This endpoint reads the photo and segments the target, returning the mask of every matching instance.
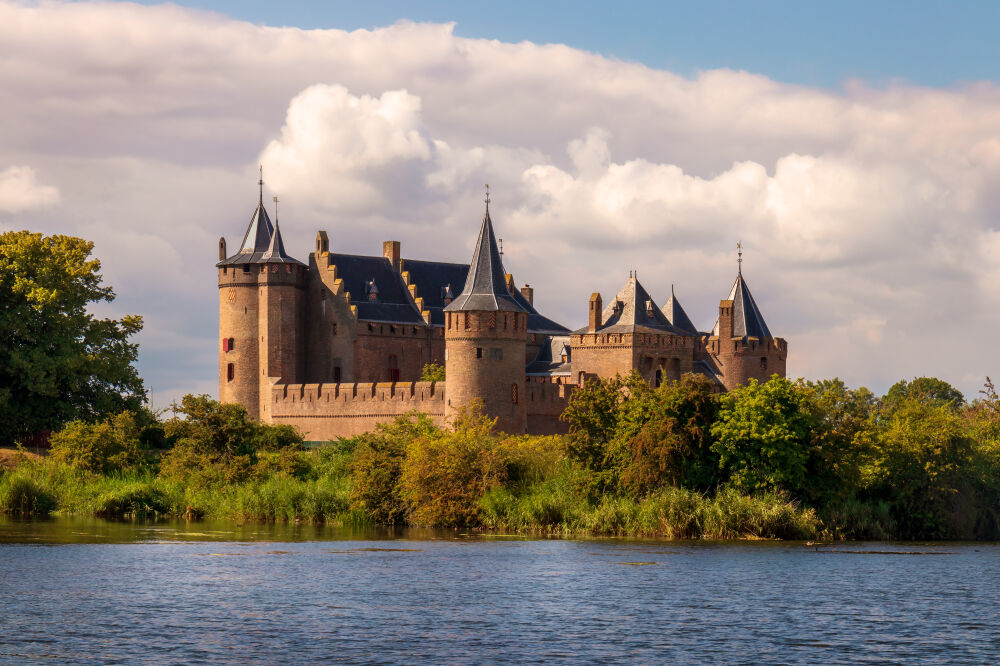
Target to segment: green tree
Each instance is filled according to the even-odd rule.
[[[711,429],[715,441],[712,446],[720,458],[720,465],[727,474],[732,485],[743,492],[784,490],[800,494],[806,479],[810,440],[816,418],[807,405],[808,394],[802,387],[784,378],[775,377],[764,384],[754,380],[722,396],[718,419]]]
[[[945,381],[931,377],[919,377],[909,381],[902,380],[893,385],[882,399],[883,409],[888,412],[892,411],[909,397],[929,404],[946,405],[956,411],[965,405],[964,394]]]
[[[440,382],[445,381],[446,377],[445,370],[445,366],[431,361],[423,366],[420,381],[425,382]]]
[[[666,382],[649,394],[652,404],[648,417],[637,432],[631,433],[625,445],[627,454],[622,475],[622,486],[632,494],[644,494],[668,485],[704,491],[713,487],[719,481],[719,457],[712,449],[711,427],[716,418],[719,400],[709,379],[700,375],[686,374],[678,382]]]
[[[51,436],[51,459],[78,469],[95,473],[106,474],[140,466],[145,462],[142,446],[142,430],[134,414],[126,411],[96,423],[73,421]]]
[[[26,231],[12,231],[0,234],[0,442],[42,430],[55,429],[72,420],[92,420],[130,410],[138,410],[146,394],[136,370],[137,345],[129,339],[142,329],[141,317],[130,314],[119,319],[99,318],[87,310],[89,305],[114,300],[113,288],[102,284],[99,260],[89,258],[94,244],[75,237],[59,235],[47,236]]]

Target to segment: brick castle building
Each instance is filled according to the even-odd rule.
[[[526,284],[519,289],[503,267],[489,211],[489,199],[470,265],[401,258],[400,242],[385,241],[381,257],[331,253],[326,231],[319,231],[307,264],[288,256],[278,226],[271,221],[263,205],[262,192],[238,251],[229,257],[224,237],[219,240],[218,278],[220,311],[219,400],[242,404],[255,419],[298,426],[310,441],[357,434],[414,409],[442,424],[475,399],[505,432],[546,434],[565,431],[559,418],[574,388],[592,377],[612,377],[636,370],[653,385],[680,378],[683,373],[703,373],[725,391],[749,380],[785,374],[787,342],[771,335],[740,270],[711,332],[698,332],[673,293],[661,308],[633,274],[607,306],[598,292],[589,298],[587,325],[573,331],[541,314],[533,307],[533,289]],[[433,362],[446,365],[445,382],[419,382],[424,365]]]

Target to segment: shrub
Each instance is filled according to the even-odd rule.
[[[441,431],[425,414],[411,413],[400,417],[390,424],[380,424],[375,432],[356,437],[348,444],[341,445],[354,448],[354,458],[350,465],[352,485],[351,496],[351,507],[364,512],[377,523],[393,525],[403,522],[406,512],[399,486],[407,444],[415,439],[437,437]]]
[[[140,438],[141,433],[133,413],[123,412],[116,416],[97,423],[73,421],[51,436],[51,456],[54,461],[66,464],[75,469],[94,473],[105,474],[143,465],[144,461]]]
[[[445,366],[431,361],[423,366],[421,374],[420,381],[425,382],[443,382],[446,378],[446,371]]]
[[[478,409],[472,408],[465,411],[456,419],[453,432],[434,436],[416,437],[408,443],[399,481],[400,493],[406,505],[410,522],[418,525],[439,526],[474,525],[478,523],[479,500],[490,490],[500,485],[506,478],[506,465],[498,436],[491,434],[496,420],[484,417]]]
[[[25,469],[9,472],[0,477],[0,512],[18,515],[45,515],[56,508],[57,504],[55,496],[37,479],[29,475]]]

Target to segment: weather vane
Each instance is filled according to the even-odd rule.
[[[503,240],[504,239],[500,238],[498,239],[499,243],[499,253],[502,258],[503,254]]]
[[[258,183],[260,190],[259,199],[259,203],[262,204],[262,191],[263,187],[262,172],[262,164],[259,164],[259,171],[260,175]]]
[[[488,208],[490,201],[489,184],[485,184],[485,202]]]
[[[742,245],[740,240],[737,244],[738,254],[738,273],[741,274],[742,254]]]
[[[279,199],[276,195],[272,197],[272,198],[275,205],[275,222],[277,225],[278,219],[278,205]]]

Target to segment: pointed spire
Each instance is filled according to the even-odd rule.
[[[662,309],[664,315],[672,326],[686,333],[697,334],[698,332],[676,297],[673,284],[671,284],[671,293],[669,299]]]
[[[482,225],[462,293],[444,308],[448,311],[504,311],[527,312],[511,295],[508,289],[504,271],[489,211],[490,198],[487,185],[487,193],[485,198],[486,208]]]
[[[769,330],[757,305],[740,271],[727,299],[733,301],[733,336],[745,338],[752,337],[760,339],[773,337]],[[717,321],[713,331],[714,336],[719,334],[719,326]]]

